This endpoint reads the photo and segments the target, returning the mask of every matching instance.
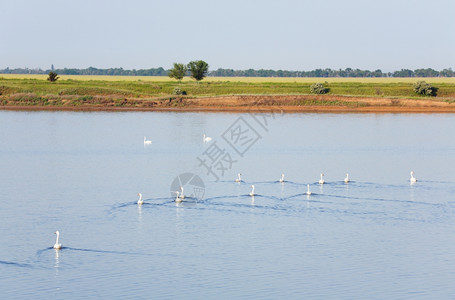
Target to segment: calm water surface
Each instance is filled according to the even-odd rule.
[[[0,111],[0,287],[2,299],[136,298],[177,299],[231,298],[270,299],[447,299],[455,297],[455,116],[447,114],[283,114],[129,113],[17,112]],[[187,197],[181,204],[175,203],[171,183],[181,173],[194,173],[202,179],[205,187],[203,198]],[[55,230],[59,230],[63,250],[54,251]],[[143,194],[145,203],[141,207],[136,204],[138,192]],[[418,183],[410,185],[410,170],[414,170]],[[325,173],[326,185],[318,185],[320,173]],[[191,196],[195,187],[187,184],[184,193]],[[248,194],[253,183],[257,194],[253,199]],[[203,133],[213,138],[211,142],[203,143]],[[144,136],[153,141],[152,146],[144,146]],[[242,183],[233,182],[238,173],[242,173]],[[343,181],[347,172],[352,181],[346,185]],[[278,183],[281,173],[285,174],[285,183]],[[309,183],[312,195],[305,195]]]

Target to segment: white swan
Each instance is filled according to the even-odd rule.
[[[412,170],[410,173],[411,179],[410,177],[410,182],[413,183],[417,182],[417,180],[414,176],[414,172]]]
[[[234,182],[241,182],[242,181],[241,177],[241,173],[236,174],[238,175],[238,178],[234,180],[236,181]]]
[[[152,141],[151,140],[147,140],[145,136],[144,137],[144,145],[151,145],[152,143]]]
[[[53,234],[56,234],[57,235],[55,244],[54,244],[53,248],[56,249],[61,249],[62,247],[61,243],[60,245],[59,242],[59,232],[58,230]]]
[[[180,194],[178,191],[174,192],[177,194],[175,201],[176,202],[182,202],[182,198],[179,197],[179,193]]]
[[[181,185],[181,192],[179,196],[177,196],[181,199],[184,199],[185,198],[184,193],[184,189]]]
[[[204,133],[203,136],[203,142],[210,142],[212,139],[213,138],[206,136]]]
[[[281,183],[285,182],[284,181],[284,174],[281,174],[281,177],[279,181]]]
[[[142,205],[144,202],[142,199],[142,194],[140,193],[138,193],[139,198],[137,202],[138,205]]]
[[[311,195],[312,194],[310,190],[310,186],[308,183],[307,188],[307,192],[306,193],[307,195]]]
[[[324,174],[322,172],[320,176],[319,184],[324,184],[325,182],[323,178]]]
[[[254,193],[255,186],[253,185],[251,185],[252,191],[248,194],[253,197],[257,194]]]
[[[350,179],[349,180],[349,175],[350,174],[346,173],[346,178],[344,180],[345,183],[349,183]]]

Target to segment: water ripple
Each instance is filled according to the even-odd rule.
[[[9,261],[4,261],[0,260],[0,264],[2,265],[6,265],[18,267],[25,268],[29,268],[33,267],[32,265],[24,263],[13,262]]]

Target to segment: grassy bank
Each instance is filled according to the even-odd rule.
[[[351,97],[411,99],[450,103],[455,102],[455,78],[323,78],[219,78],[209,77],[199,83],[187,78],[180,83],[167,77],[131,77],[99,76],[62,76],[57,82],[51,83],[46,80],[46,75],[0,75],[0,104],[4,106],[26,105],[45,106],[76,106],[83,105],[144,107],[165,106],[183,106],[191,104],[191,99],[199,98],[242,95],[286,95],[290,96],[305,95],[305,102],[314,105],[332,105],[346,102],[342,100],[337,100],[332,97]],[[419,80],[424,80],[439,88],[438,97],[425,97],[416,95],[413,90],[412,85]],[[330,101],[319,101],[324,98],[309,95],[310,85],[316,82],[322,82],[331,90],[327,97],[331,97]],[[173,89],[177,87],[187,92],[187,97],[178,97],[173,94]],[[289,105],[296,105],[294,101],[288,101]]]

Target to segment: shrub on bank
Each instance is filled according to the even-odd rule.
[[[325,87],[324,86],[322,83],[315,83],[310,86],[310,92],[313,94],[324,94],[328,93],[330,89]]]
[[[413,86],[414,92],[421,95],[432,96],[436,96],[437,94],[438,88],[434,87],[430,84],[425,82],[426,81],[417,81]]]
[[[182,91],[179,87],[175,87],[177,88],[174,88],[173,93],[173,95],[187,95],[187,92],[183,90]]]

